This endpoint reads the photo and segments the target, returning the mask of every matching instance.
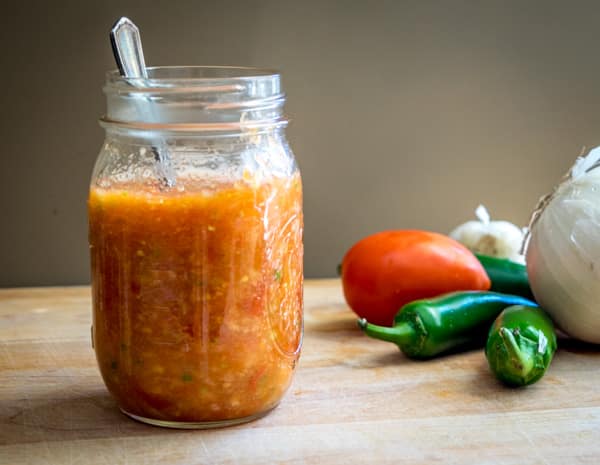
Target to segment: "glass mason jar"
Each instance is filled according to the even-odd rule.
[[[108,73],[104,91],[107,96],[107,115],[100,120],[107,134],[93,172],[88,202],[93,301],[93,343],[103,380],[123,412],[136,419],[161,426],[199,428],[235,424],[258,418],[276,406],[290,385],[301,347],[303,294],[302,193],[300,174],[285,136],[284,99],[278,73],[260,69],[217,67],[150,67],[148,80],[126,80],[114,72]]]

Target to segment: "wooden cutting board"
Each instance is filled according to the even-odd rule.
[[[121,414],[102,383],[90,344],[91,303],[89,287],[18,289],[0,290],[0,464],[170,464],[215,463],[236,464],[311,463],[328,464],[369,463],[412,464],[551,464],[600,463],[600,354],[597,348],[564,340],[546,377],[540,382],[525,389],[508,389],[499,384],[489,373],[482,350],[453,355],[426,362],[409,361],[393,345],[366,338],[356,327],[354,317],[344,303],[338,279],[306,282],[305,338],[302,357],[294,383],[279,407],[263,419],[244,425],[220,430],[198,431],[167,430],[138,423]]]

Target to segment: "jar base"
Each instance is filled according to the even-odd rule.
[[[123,409],[119,409],[127,416],[139,422],[161,427],[176,429],[211,429],[220,428],[238,425],[260,419],[268,414],[278,406],[276,405],[267,410],[256,414],[240,418],[225,420],[191,422],[161,420],[148,418],[131,413]]]

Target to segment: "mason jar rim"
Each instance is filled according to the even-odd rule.
[[[182,132],[246,130],[271,127],[282,127],[287,122],[283,114],[285,95],[281,88],[281,76],[277,71],[265,68],[226,66],[159,66],[147,68],[148,78],[128,78],[121,76],[116,69],[107,73],[104,91],[107,98],[107,112],[100,120],[105,129],[117,126],[153,131],[171,131]]]
[[[132,84],[139,91],[170,87],[177,87],[183,83],[187,87],[204,86],[208,83],[216,81],[245,81],[263,78],[279,78],[280,74],[277,70],[269,68],[234,66],[215,66],[191,65],[189,66],[154,66],[145,68],[149,77],[145,78],[139,77],[133,78],[123,77],[116,69],[106,72],[106,84],[110,87],[124,85],[131,88]]]

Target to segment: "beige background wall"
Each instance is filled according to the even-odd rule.
[[[233,64],[277,67],[282,70],[288,97],[287,111],[293,120],[288,132],[304,176],[306,228],[306,276],[313,277],[332,276],[343,252],[360,237],[385,228],[423,228],[445,232],[469,217],[481,201],[498,217],[524,224],[537,198],[550,188],[584,146],[600,145],[600,39],[597,26],[600,2],[566,1],[269,1],[69,2],[56,0],[52,2],[13,2],[3,5],[1,71],[0,260],[0,286],[88,283],[85,195],[90,173],[104,134],[96,122],[105,107],[101,87],[105,70],[114,67],[106,33],[119,15],[129,15],[141,26],[148,64]]]

